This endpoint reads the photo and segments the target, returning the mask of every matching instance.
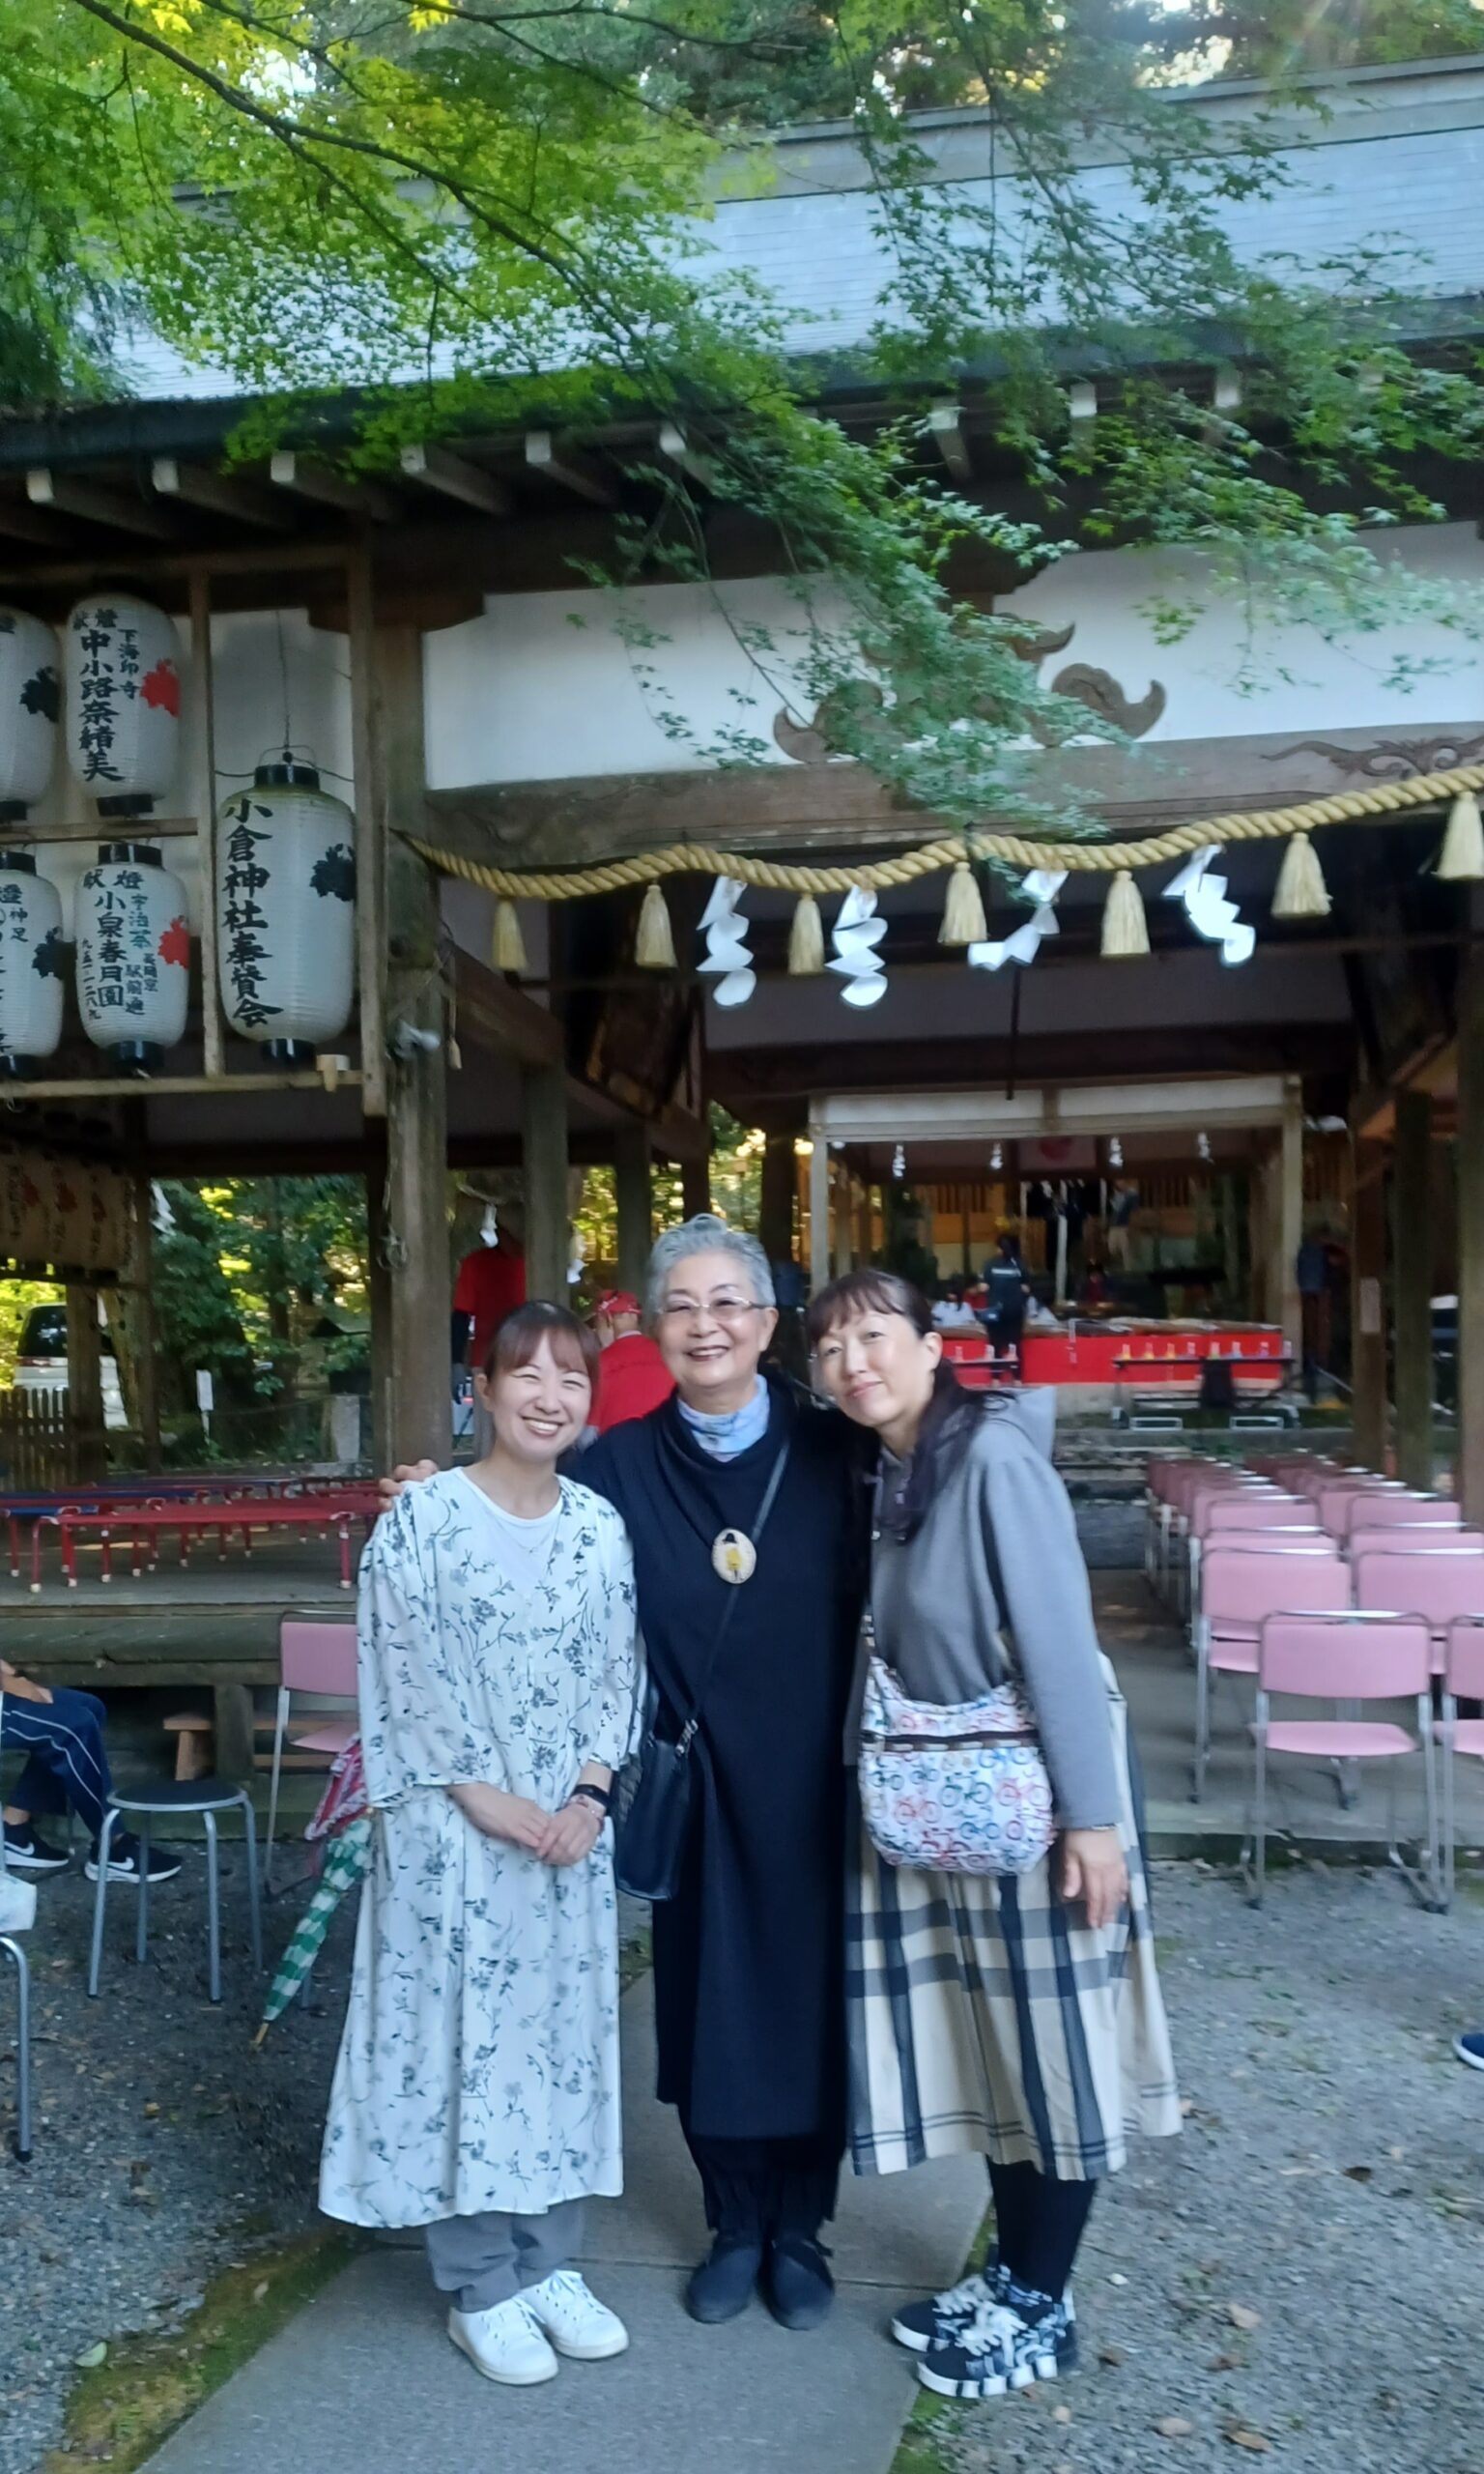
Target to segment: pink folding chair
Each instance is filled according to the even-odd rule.
[[[1374,1528],[1401,1525],[1412,1528],[1427,1525],[1456,1528],[1462,1524],[1459,1505],[1449,1498],[1370,1487],[1353,1497],[1347,1510],[1347,1536],[1361,1527]]]
[[[264,1888],[270,1889],[282,1762],[292,1699],[295,1691],[342,1700],[351,1705],[345,1715],[328,1714],[293,1740],[293,1750],[339,1755],[357,1731],[357,1627],[352,1624],[284,1617],[280,1625],[280,1683],[277,1694],[269,1810],[263,1866]]]
[[[1454,1620],[1448,1630],[1441,1719],[1435,1721],[1433,1733],[1443,1753],[1441,1870],[1443,1905],[1451,1904],[1455,1884],[1457,1841],[1455,1762],[1460,1756],[1484,1761],[1484,1718],[1460,1719],[1457,1702],[1467,1699],[1484,1704],[1484,1621],[1470,1617]]]
[[[1394,1810],[1387,1854],[1425,1906],[1440,1907],[1435,1869],[1438,1819],[1432,1703],[1432,1639],[1424,1620],[1353,1610],[1349,1613],[1271,1614],[1261,1625],[1258,1654],[1258,1687],[1251,1732],[1255,1752],[1253,1906],[1261,1905],[1266,1884],[1267,1763],[1272,1753],[1346,1763],[1363,1760],[1394,1760],[1420,1752],[1423,1765],[1427,1835],[1419,1864],[1408,1864],[1397,1842]],[[1349,1716],[1272,1719],[1270,1699],[1275,1694],[1340,1705],[1411,1699],[1414,1708],[1414,1733],[1393,1723]]]
[[[1380,1527],[1367,1526],[1351,1531],[1343,1541],[1344,1550],[1354,1565],[1362,1555],[1484,1552],[1484,1529],[1431,1522],[1416,1524],[1395,1522]]]
[[[1322,1525],[1337,1538],[1344,1538],[1351,1524],[1351,1506],[1360,1496],[1373,1503],[1390,1490],[1385,1482],[1376,1479],[1347,1479],[1328,1482],[1319,1489],[1316,1500],[1317,1513]]]
[[[1333,1613],[1350,1606],[1350,1574],[1330,1540],[1321,1538],[1315,1547],[1298,1553],[1275,1548],[1263,1553],[1232,1544],[1224,1538],[1207,1553],[1201,1575],[1201,1602],[1193,1632],[1198,1676],[1192,1801],[1201,1801],[1210,1751],[1211,1679],[1214,1673],[1257,1675],[1262,1624],[1276,1611]]]
[[[1420,1552],[1405,1549],[1364,1554],[1352,1559],[1356,1605],[1364,1610],[1418,1618],[1428,1625],[1433,1642],[1435,1674],[1442,1674],[1449,1627],[1458,1618],[1484,1617],[1484,1551],[1465,1544],[1450,1551],[1431,1547]]]

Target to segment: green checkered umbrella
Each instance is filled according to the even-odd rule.
[[[369,1815],[361,1815],[327,1842],[322,1871],[313,1894],[284,1952],[268,1996],[256,2042],[260,2043],[273,2022],[280,2016],[305,1981],[324,1942],[330,1918],[344,1894],[360,1881],[369,1867],[372,1825]]]

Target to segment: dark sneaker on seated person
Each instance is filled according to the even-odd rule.
[[[4,1825],[4,1866],[19,1873],[42,1875],[67,1869],[71,1860],[69,1854],[49,1844],[42,1838],[30,1822]]]
[[[817,2241],[797,2235],[783,2235],[769,2245],[765,2297],[773,2316],[784,2327],[800,2332],[815,2328],[827,2317],[834,2298],[834,2283],[824,2249]]]
[[[141,1877],[139,1841],[130,1834],[115,1832],[110,1847],[107,1874],[108,1881],[138,1884]],[[175,1877],[182,1868],[182,1858],[171,1851],[151,1847],[148,1860],[148,1880],[152,1885]],[[88,1856],[84,1869],[87,1880],[97,1882],[99,1872],[98,1850],[96,1843]]]
[[[721,2235],[716,2238],[710,2257],[694,2271],[686,2292],[686,2308],[693,2318],[705,2324],[719,2324],[739,2316],[747,2307],[756,2287],[763,2258],[761,2242],[746,2237]]]

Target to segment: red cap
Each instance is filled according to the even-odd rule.
[[[640,1311],[639,1300],[629,1291],[614,1290],[605,1292],[599,1296],[591,1309],[589,1320],[598,1315],[638,1315]]]

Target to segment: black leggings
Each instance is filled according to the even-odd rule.
[[[1002,2165],[990,2160],[988,2170],[995,2209],[998,2257],[1017,2284],[1057,2300],[1067,2287],[1096,2193],[1097,2182],[1049,2178],[1030,2164]]]

